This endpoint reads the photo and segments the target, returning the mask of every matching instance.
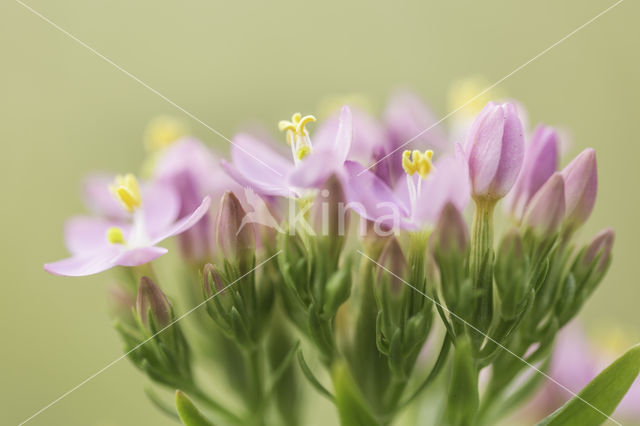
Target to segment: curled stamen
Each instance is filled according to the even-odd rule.
[[[316,118],[312,115],[308,115],[304,116],[300,113],[294,113],[290,121],[284,120],[279,122],[278,127],[280,131],[286,131],[286,138],[288,145],[290,145],[292,149],[292,153],[296,164],[310,153],[312,149],[309,133],[305,126],[309,123],[315,122]]]
[[[402,164],[403,168],[408,175],[411,176],[417,172],[422,179],[426,178],[433,168],[432,160],[433,152],[432,150],[427,150],[423,153],[418,150],[411,151],[409,150],[405,150],[402,155]]]
[[[116,176],[114,184],[110,186],[110,189],[113,194],[130,213],[134,212],[141,204],[141,197],[138,182],[136,178],[133,174],[129,174],[125,175],[120,175]]]

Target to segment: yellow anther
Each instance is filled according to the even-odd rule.
[[[302,134],[306,131],[305,127],[306,125],[311,122],[315,122],[316,120],[315,116],[311,115],[306,115],[308,116],[301,117],[297,122],[297,133]]]
[[[304,116],[300,113],[294,113],[290,121],[286,120],[280,121],[278,125],[280,131],[286,131],[286,138],[287,142],[292,148],[292,153],[296,163],[306,157],[311,151],[311,143],[308,130],[306,128],[306,124],[317,121],[313,115],[308,115]]]
[[[120,228],[116,227],[112,227],[107,230],[106,236],[109,243],[114,244],[124,244],[125,242],[122,231]]]
[[[307,146],[302,146],[296,151],[296,155],[299,161],[305,158],[310,152],[310,148]]]
[[[411,176],[416,173],[422,178],[426,178],[433,168],[432,160],[433,152],[432,150],[428,150],[423,153],[418,150],[411,151],[409,150],[405,150],[402,155],[402,166],[406,173]]]
[[[187,131],[184,124],[180,121],[169,116],[159,116],[150,122],[145,132],[144,140],[145,146],[149,152],[152,152],[160,150],[168,146],[180,138],[186,135]]]
[[[316,120],[315,116],[311,115],[302,116],[302,113],[296,113],[292,115],[291,121],[285,120],[280,121],[278,125],[280,131],[292,131],[297,135],[301,135],[305,134],[306,130],[306,125],[311,122],[315,122]]]
[[[138,182],[136,178],[133,174],[128,174],[123,176],[121,175],[116,176],[115,180],[115,184],[110,186],[110,190],[129,212],[134,212],[141,204],[141,197]]]

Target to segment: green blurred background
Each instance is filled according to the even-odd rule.
[[[452,82],[470,75],[481,75],[495,82],[609,6],[614,1],[439,1],[391,1],[254,2],[114,0],[57,1],[29,0],[33,8],[228,137],[244,123],[256,119],[271,126],[294,111],[312,112],[325,96],[357,92],[369,97],[379,110],[390,91],[397,87],[410,87],[428,99],[440,116],[448,112],[447,92]],[[77,279],[50,276],[42,270],[42,263],[65,256],[61,227],[66,217],[83,209],[78,193],[80,179],[92,170],[135,171],[144,156],[142,133],[149,120],[162,113],[183,117],[196,135],[224,152],[229,144],[129,77],[12,0],[0,4],[0,87],[2,208],[0,214],[1,287],[0,424],[17,424],[119,356],[121,345],[105,312],[109,274]],[[639,2],[626,1],[502,83],[501,91],[526,103],[533,123],[543,121],[570,129],[574,137],[570,155],[590,145],[597,149],[601,183],[597,206],[581,237],[585,239],[607,225],[618,230],[614,261],[610,274],[580,317],[592,328],[624,327],[632,340],[640,340],[638,271],[640,151],[637,135],[640,64]],[[148,403],[142,391],[145,379],[124,359],[28,423],[35,425],[130,425],[171,423]]]

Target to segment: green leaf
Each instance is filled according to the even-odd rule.
[[[302,349],[298,349],[297,353],[299,365],[304,375],[312,386],[322,395],[326,397],[331,401],[334,402],[335,398],[319,381],[315,376],[309,367],[304,358],[303,354]]]
[[[475,418],[479,403],[478,388],[478,374],[473,356],[469,338],[465,336],[459,339],[456,344],[453,362],[453,368],[448,397],[448,403],[446,413],[447,424],[453,426],[466,426],[474,424]]]
[[[375,418],[353,380],[347,368],[346,362],[341,360],[334,363],[331,373],[336,394],[335,398],[341,423],[342,425],[359,426],[379,426],[380,422]]]
[[[583,426],[600,425],[609,418],[628,390],[640,371],[640,344],[634,346],[610,365],[581,390],[579,394],[549,416],[536,425],[540,426]]]
[[[184,425],[189,426],[214,426],[213,423],[206,419],[200,412],[186,395],[182,391],[178,390],[176,392],[176,407],[180,418]]]

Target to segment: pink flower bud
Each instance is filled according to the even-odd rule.
[[[524,143],[522,126],[515,107],[512,103],[497,104],[490,101],[476,118],[467,137],[466,148],[473,198],[483,198],[493,200],[498,200],[508,193],[515,182],[522,165],[524,153]]]
[[[444,253],[450,253],[455,252],[460,253],[464,253],[467,249],[469,245],[469,235],[466,223],[460,212],[454,204],[449,201],[443,208],[432,237],[433,244]]]
[[[590,148],[585,150],[566,166],[562,172],[565,182],[566,220],[569,226],[576,227],[581,225],[587,220],[591,213],[595,204],[598,183],[596,157],[595,151]]]
[[[559,172],[553,174],[539,190],[530,202],[525,217],[524,222],[528,227],[532,228],[545,237],[557,232],[565,216],[565,186],[563,178]]]
[[[318,235],[334,237],[343,236],[346,234],[346,227],[348,220],[345,207],[345,195],[340,181],[336,175],[332,175],[325,183],[314,199],[311,216],[314,230]]]
[[[596,236],[589,245],[585,252],[583,259],[585,266],[590,264],[599,256],[597,268],[597,272],[603,272],[608,265],[611,257],[611,253],[615,237],[614,229],[606,228],[596,235]]]
[[[517,180],[512,190],[509,195],[509,209],[514,218],[521,220],[529,202],[534,195],[557,169],[558,157],[558,136],[556,131],[551,127],[540,125],[536,129],[529,144],[526,146],[522,168]]]
[[[148,325],[149,310],[151,312],[151,316],[157,327],[163,327],[170,323],[171,317],[171,306],[166,296],[162,291],[152,280],[144,276],[140,280],[136,303],[136,310],[144,325]]]
[[[215,268],[212,264],[208,263],[203,268],[202,274],[203,280],[203,287],[205,298],[210,298],[223,291],[226,285],[224,281]]]
[[[224,257],[230,260],[245,259],[253,253],[255,246],[255,234],[251,216],[247,215],[240,202],[234,193],[230,192],[226,192],[222,198],[216,220],[216,234],[217,244]]]
[[[396,294],[401,291],[404,285],[403,281],[403,277],[407,277],[409,269],[406,257],[396,238],[392,236],[387,243],[380,256],[378,263],[384,267],[378,267],[377,276],[378,285],[387,282],[392,293]]]

